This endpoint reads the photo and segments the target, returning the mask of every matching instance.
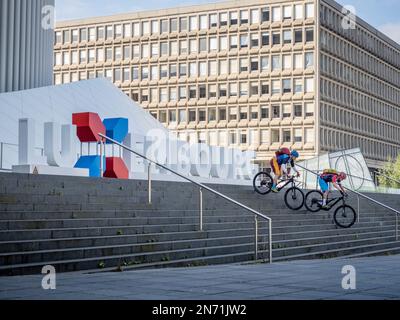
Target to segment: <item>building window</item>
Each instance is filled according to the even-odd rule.
[[[123,75],[123,81],[126,82],[130,81],[130,68],[124,68]]]
[[[262,46],[269,46],[269,34],[267,31],[266,33],[262,33]]]
[[[276,71],[281,70],[281,57],[279,55],[275,55],[273,56],[272,57],[272,71]]]
[[[117,60],[121,60],[122,58],[122,52],[121,47],[117,47],[115,48],[115,52],[114,59]]]
[[[296,4],[295,7],[295,11],[294,9],[295,15],[295,19],[298,20],[303,19],[304,15],[303,14],[303,4]]]
[[[286,70],[291,70],[292,68],[292,56],[290,55],[284,55],[282,56],[283,62],[283,69]]]
[[[262,11],[262,22],[266,22],[270,21],[270,12],[269,8],[263,8]]]
[[[183,77],[187,76],[187,64],[185,63],[181,64],[179,64],[179,75]]]
[[[196,99],[197,97],[197,90],[196,86],[190,86],[189,89],[189,99]]]
[[[200,38],[199,41],[199,46],[200,52],[207,52],[207,39],[205,38]]]
[[[303,69],[303,55],[301,54],[295,54],[294,57],[294,69],[298,70],[299,69]]]
[[[158,70],[158,66],[151,66],[151,80],[158,80],[159,77],[157,76],[159,75]]]
[[[227,95],[227,85],[225,84],[220,84],[219,87],[219,95],[220,99],[222,97],[226,97]]]
[[[69,30],[65,30],[64,32],[63,30],[63,37],[64,43],[69,43],[70,41],[70,32]]]
[[[305,105],[305,109],[306,117],[312,117],[314,116],[314,112],[315,106],[313,103],[306,103]]]
[[[236,59],[232,59],[228,62],[230,63],[229,69],[230,67],[230,71],[228,71],[232,74],[233,73],[238,73],[238,60]]]
[[[269,145],[270,143],[270,141],[269,130],[264,130],[266,129],[262,130],[261,131],[261,144],[265,145]]]
[[[284,20],[288,20],[292,18],[292,8],[293,10],[292,6],[284,6],[283,9],[283,16]]]
[[[219,121],[226,121],[227,119],[226,114],[227,116],[226,112],[226,108],[220,108],[219,111]]]
[[[177,65],[175,64],[171,64],[170,67],[170,74],[169,72],[170,77],[176,77],[177,75]]]
[[[251,22],[252,24],[256,24],[260,23],[260,13],[259,9],[252,9],[251,12]]]
[[[190,53],[196,53],[198,52],[197,45],[197,40],[193,39],[192,39],[189,41]]]
[[[241,132],[240,134],[240,138],[241,144],[247,144],[247,133],[245,132]]]
[[[300,128],[295,128],[294,131],[294,141],[297,143],[301,143],[302,141],[302,129]]]
[[[308,52],[306,53],[305,54],[305,68],[310,68],[314,66],[314,53],[312,52]]]
[[[229,121],[237,121],[237,113],[238,111],[236,107],[231,107],[229,110]]]
[[[235,35],[231,36],[230,37],[230,49],[236,49],[238,46],[238,37]]]
[[[170,21],[170,31],[171,33],[176,32],[177,32],[178,28],[178,23],[177,18],[172,18]]]
[[[221,27],[226,26],[227,26],[228,22],[228,14],[226,13],[220,13],[220,25]]]
[[[206,87],[206,85],[205,84],[201,84],[200,86],[199,84],[199,98],[202,99],[207,98]]]
[[[261,119],[264,120],[270,119],[269,118],[269,107],[267,106],[262,106],[261,109]]]
[[[210,52],[214,52],[217,51],[218,47],[217,49],[217,39],[216,37],[212,37],[209,39],[210,45]]]
[[[198,26],[197,28],[197,18],[196,16],[193,16],[189,17],[189,23],[190,31],[192,31],[197,30]]]
[[[75,30],[72,30],[72,43],[77,43],[79,40],[79,33],[77,29],[73,29]]]
[[[268,95],[269,93],[269,82],[262,82],[261,85],[261,94],[264,95]]]
[[[148,80],[149,76],[149,68],[147,67],[142,67],[142,71],[141,80]]]
[[[230,15],[230,24],[231,26],[239,24],[238,23],[238,13],[236,12],[231,12]]]
[[[281,10],[281,8],[279,7],[273,7],[272,10],[272,22],[278,22],[282,21]]]
[[[163,78],[167,78],[168,76],[168,66],[166,65],[161,65],[160,70],[160,76],[163,80]]]
[[[283,143],[290,143],[291,141],[291,130],[286,130],[288,129],[284,130],[283,131]]]
[[[114,82],[120,82],[121,80],[121,69],[115,69],[114,72]]]
[[[217,96],[217,86],[213,84],[214,85],[209,85],[209,98],[216,98]]]
[[[291,79],[283,79],[282,81],[283,87],[283,91],[284,95],[286,93],[291,93],[292,91],[291,85],[292,87],[291,81],[292,83]]]
[[[314,4],[312,3],[307,3],[305,7],[306,8],[305,12],[306,10],[306,17],[307,19],[312,18],[314,18]]]
[[[182,100],[186,100],[187,98],[187,91],[186,87],[182,86],[180,87],[179,88],[179,99]]]
[[[122,25],[116,25],[115,28],[115,38],[121,38],[122,36]]]
[[[216,110],[215,108],[212,108],[208,109],[208,120],[209,122],[214,121],[216,121]]]
[[[292,42],[292,34],[291,30],[284,30],[283,33],[283,43],[286,44],[291,44]]]
[[[303,41],[303,33],[302,29],[298,29],[294,30],[295,39],[295,43],[302,43]]]
[[[163,111],[160,111],[159,116],[159,121],[162,123],[167,123],[167,114],[165,110],[161,110]]]
[[[240,11],[240,16],[241,24],[248,24],[249,22],[249,12],[247,10],[244,10]]]
[[[251,82],[250,87],[250,95],[253,96],[258,95],[258,92],[259,86],[258,82]]]
[[[170,54],[171,56],[175,56],[178,55],[178,43],[177,41],[174,41],[170,42]]]
[[[217,14],[212,14],[209,16],[210,28],[213,28],[218,26],[218,18]]]
[[[58,31],[58,32],[55,33],[55,44],[61,44],[62,42],[62,33]]]
[[[182,109],[183,110],[179,110],[179,123],[185,123],[187,120],[187,115],[186,110]]]
[[[209,76],[217,76],[218,72],[217,68],[218,64],[217,66],[217,61],[214,60],[209,62]]]
[[[272,35],[272,44],[274,45],[278,45],[280,44],[281,36],[280,32],[273,32]]]
[[[288,104],[284,104],[282,107],[283,111],[283,118],[291,118],[292,116],[292,105]]]
[[[306,78],[305,81],[305,92],[308,93],[313,93],[314,91],[314,79],[312,78]]]
[[[303,80],[301,79],[294,79],[294,90],[295,94],[302,94],[303,92]]]
[[[241,35],[240,38],[240,47],[243,48],[247,48],[248,46],[248,35]]]
[[[271,132],[271,142],[274,143],[280,143],[280,130],[278,129],[272,129]]]
[[[315,142],[315,132],[314,128],[306,128],[305,131],[305,143],[312,144],[316,143]]]
[[[302,118],[303,116],[303,108],[302,104],[295,104],[294,107],[294,116],[298,118]]]
[[[258,58],[251,58],[251,71],[258,71],[259,68],[258,63]]]
[[[150,22],[146,21],[144,22],[142,22],[142,35],[149,35],[150,33]]]
[[[268,72],[269,70],[269,57],[262,57],[261,60],[261,71],[264,72]]]
[[[247,72],[248,70],[248,58],[241,58],[240,61],[240,72]]]
[[[131,38],[132,35],[131,24],[124,24],[123,27],[123,34],[124,38]]]
[[[207,18],[207,16],[205,15],[200,15],[199,19],[200,29],[200,30],[204,30],[208,29]]]
[[[241,83],[240,84],[239,89],[240,93],[240,97],[244,96],[248,96],[248,83],[243,82]]]
[[[240,108],[240,120],[248,120],[248,109],[247,107],[244,107]]]
[[[168,20],[166,19],[162,19],[160,23],[161,29],[160,28],[161,33],[168,33]]]
[[[137,67],[132,67],[132,80],[139,80],[139,68]]]
[[[199,109],[198,112],[199,118],[199,122],[205,122],[206,120],[206,110],[204,109]]]
[[[192,109],[190,110],[189,111],[189,122],[196,122],[196,110]]]
[[[306,42],[313,42],[314,40],[314,29],[312,28],[307,28],[306,31]]]
[[[272,118],[276,119],[278,118],[279,120],[280,116],[280,106],[278,105],[273,105],[272,108]]]
[[[133,36],[138,37],[140,36],[140,23],[134,23],[133,26]]]
[[[186,17],[182,17],[181,19],[180,17],[180,31],[182,32],[187,31],[187,19]]]
[[[126,60],[130,60],[131,58],[130,46],[124,46],[124,52],[123,57],[124,55],[123,59]]]

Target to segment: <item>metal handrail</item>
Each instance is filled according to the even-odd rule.
[[[200,189],[200,215],[199,219],[200,231],[203,231],[203,198],[202,200],[203,189],[208,191],[230,202],[255,215],[255,260],[258,261],[258,221],[257,217],[261,218],[268,221],[269,229],[269,263],[272,263],[272,219],[257,211],[227,196],[201,183],[195,181],[173,170],[168,167],[148,158],[145,156],[122,144],[115,140],[104,135],[99,132],[99,136],[124,149],[165,170],[170,172],[179,177],[199,187]],[[149,200],[151,200],[151,181],[150,168],[148,172],[149,190]],[[100,147],[102,149],[103,141]]]
[[[347,188],[345,189],[355,194],[359,197],[361,197],[366,199],[386,209],[395,213],[396,215],[396,223],[395,228],[396,242],[398,239],[398,217],[400,213],[400,211],[399,211],[380,202],[357,191]],[[297,164],[295,165],[317,176],[319,176],[318,173],[315,172],[300,165]],[[359,198],[358,199],[358,204],[359,202]],[[359,212],[359,207],[358,210]]]
[[[385,178],[397,183],[400,184],[400,181],[398,180],[393,178],[381,173],[382,172],[376,171],[375,170],[374,174],[385,177]]]

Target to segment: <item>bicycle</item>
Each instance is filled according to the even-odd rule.
[[[277,190],[280,191],[288,185],[290,184],[291,186],[286,192],[284,198],[285,203],[288,208],[295,211],[299,210],[303,207],[305,198],[303,191],[296,186],[296,182],[293,176],[288,179],[281,179],[278,181]],[[270,194],[272,188],[273,182],[273,178],[269,173],[265,172],[260,172],[253,178],[253,186],[256,192],[262,195]]]
[[[342,205],[341,205],[335,210],[333,218],[336,225],[342,228],[349,228],[353,226],[357,219],[357,215],[353,207],[346,204],[347,195],[341,193],[341,197],[336,197],[327,200],[327,208],[322,208],[323,193],[317,189],[312,191],[308,192],[305,198],[305,206],[309,211],[314,213],[322,210],[326,211],[330,211],[335,205],[342,201]]]

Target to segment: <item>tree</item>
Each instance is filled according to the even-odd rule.
[[[378,173],[378,178],[380,185],[384,186],[385,187],[396,188],[400,188],[400,154],[395,161],[389,160],[383,168],[383,169],[379,170],[380,176]]]

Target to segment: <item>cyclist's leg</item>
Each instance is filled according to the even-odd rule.
[[[323,179],[320,176],[319,179],[319,183],[321,190],[323,193],[323,197],[322,206],[325,207],[326,205],[329,192],[329,186],[327,182]]]
[[[280,178],[281,174],[281,172],[280,167],[276,158],[275,157],[271,160],[270,165],[271,163],[271,167],[274,173],[273,183],[272,190],[274,192],[278,192],[277,187],[278,179]]]

